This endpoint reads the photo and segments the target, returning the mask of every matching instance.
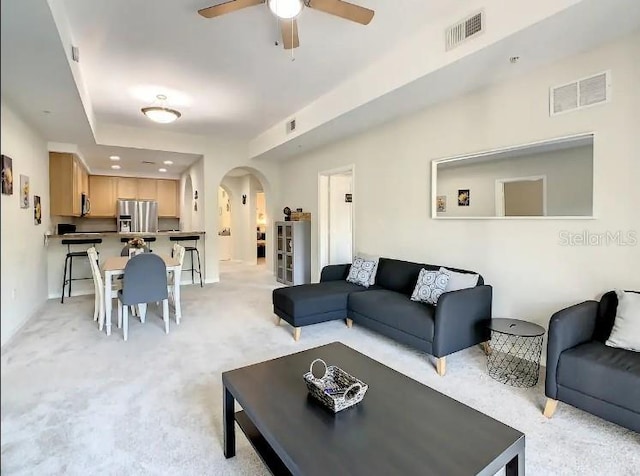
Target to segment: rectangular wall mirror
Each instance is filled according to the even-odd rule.
[[[461,156],[440,159],[432,161],[432,218],[474,219],[491,218],[507,219],[512,218],[591,218],[593,214],[593,170],[594,134],[584,134]]]

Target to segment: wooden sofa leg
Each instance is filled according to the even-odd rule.
[[[276,322],[276,325],[278,326],[282,325],[281,324],[282,319],[280,318],[278,318]]]
[[[436,359],[436,369],[439,376],[444,376],[446,372],[446,357],[441,357]]]
[[[558,401],[550,398],[547,398],[547,399],[543,414],[546,418],[551,418],[557,409]]]
[[[301,332],[301,328],[300,327],[296,327],[295,326],[293,335],[295,341],[299,341]]]
[[[353,320],[348,318],[346,320],[346,325],[348,328],[352,328],[353,324]]]

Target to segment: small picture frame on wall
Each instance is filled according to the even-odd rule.
[[[458,206],[469,206],[470,204],[470,190],[468,189],[459,189],[458,192]]]
[[[446,195],[441,195],[436,197],[436,206],[437,212],[446,212],[446,205],[447,199]]]
[[[38,196],[34,195],[34,224],[36,225],[40,225],[42,221],[41,199],[40,196]]]
[[[13,174],[12,159],[5,155],[1,155],[2,169],[2,174],[1,193],[7,195],[13,195]]]
[[[29,208],[30,203],[29,186],[29,177],[21,174],[20,177],[20,197],[21,195],[20,206],[21,208],[25,209]]]

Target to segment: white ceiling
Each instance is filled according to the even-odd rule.
[[[446,1],[400,0],[352,0],[358,4],[376,11],[374,19],[367,27],[306,8],[298,18],[301,47],[294,50],[295,61],[291,61],[290,53],[273,45],[278,36],[276,22],[265,3],[213,19],[205,19],[197,14],[197,9],[224,2],[212,0],[156,0],[149,2],[122,0],[96,1],[64,0],[72,34],[80,51],[80,64],[98,123],[110,123],[167,130],[168,126],[151,124],[140,112],[140,108],[149,105],[158,93],[167,95],[169,104],[183,112],[183,117],[169,127],[171,131],[198,134],[225,134],[248,139],[283,119],[332,89],[434,17],[455,9],[468,0]]]
[[[156,0],[152,2],[64,0],[5,0],[1,1],[2,96],[49,141],[77,144],[92,170],[110,173],[108,158],[118,148],[125,173],[154,175],[139,162],[163,156],[164,152],[96,146],[78,90],[85,87],[98,125],[115,124],[164,131],[250,139],[327,93],[438,17],[479,8],[480,0],[433,1],[413,0],[356,0],[359,4],[376,10],[376,18],[366,27],[308,9],[299,17],[301,45],[295,52],[295,61],[280,47],[272,46],[276,35],[275,23],[266,6],[256,6],[215,19],[201,19],[196,10],[222,1],[196,0]],[[477,52],[338,117],[267,152],[262,157],[285,158],[366,129],[504,78],[521,74],[546,63],[593,47],[640,28],[640,3],[636,0],[582,0],[564,11],[524,29]],[[48,3],[65,8],[74,42],[80,47],[80,67],[85,84],[76,85],[61,40],[59,15],[55,23]],[[183,118],[170,125],[157,125],[148,120],[138,111],[160,93],[166,93],[170,104],[182,110]],[[167,174],[178,174],[201,156],[186,154],[170,154],[176,165]],[[523,58],[517,65],[510,65],[506,59],[515,53]]]
[[[169,152],[163,151],[99,145],[81,145],[78,150],[86,162],[91,168],[91,172],[95,174],[107,174],[114,175],[177,178],[195,162],[200,159],[201,155]],[[113,164],[121,165],[121,170],[110,169]],[[120,161],[111,161],[110,156],[120,156]],[[168,172],[159,172],[158,168],[165,168]],[[164,161],[173,161],[171,165],[163,164]],[[155,162],[150,164],[143,162]]]
[[[479,88],[525,74],[545,64],[591,49],[640,29],[640,0],[585,0],[544,21],[534,24],[475,53],[408,84],[288,141],[260,155],[255,158],[284,160],[329,143],[345,138],[452,98],[466,94]],[[521,58],[516,64],[511,64],[509,58],[515,55]]]
[[[1,90],[3,99],[8,101],[32,124],[40,131],[46,140],[69,143],[93,143],[93,136],[75,85],[57,29],[47,2],[43,0],[4,0],[0,3]]]

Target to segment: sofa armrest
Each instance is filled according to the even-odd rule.
[[[442,357],[457,351],[488,340],[490,335],[487,325],[491,318],[492,306],[492,285],[481,285],[474,287],[445,293],[441,295],[436,306],[434,338],[433,343],[433,356]]]
[[[562,352],[578,345],[592,340],[597,316],[598,302],[594,301],[586,301],[579,304],[561,310],[552,315],[549,322],[547,344],[547,360],[545,386],[545,393],[547,397],[557,399],[557,369],[560,356]]]
[[[323,268],[321,273],[320,282],[333,281],[344,280],[347,278],[350,268],[351,264],[341,264],[337,265],[328,265]]]

